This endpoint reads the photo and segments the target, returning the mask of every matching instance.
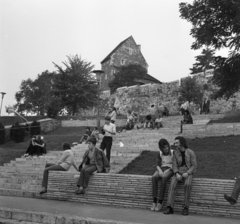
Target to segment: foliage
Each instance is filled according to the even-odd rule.
[[[64,107],[66,107],[69,112],[73,114],[76,114],[79,108],[85,109],[92,106],[96,104],[97,96],[97,90],[98,86],[95,77],[92,76],[91,72],[94,66],[89,62],[84,61],[77,55],[73,56],[67,56],[68,61],[63,63],[65,67],[64,69],[58,65],[54,63],[54,64],[57,69],[57,75],[53,87],[54,91],[54,95],[60,99]]]
[[[20,91],[18,91],[15,95],[15,97],[17,101],[18,112],[22,113],[22,112],[26,111],[27,112],[34,112],[43,115],[47,113],[49,105],[50,105],[53,100],[51,96],[52,96],[52,83],[54,79],[55,74],[47,71],[44,71],[34,80],[29,79],[25,80],[23,80],[20,87]]]
[[[109,86],[111,93],[113,93],[115,92],[117,88],[125,86],[130,86],[138,84],[137,80],[136,79],[140,78],[147,74],[147,70],[145,68],[138,64],[129,64],[129,65],[118,67],[118,72],[113,76],[115,76],[113,80],[109,82],[108,86]]]
[[[0,122],[0,144],[4,144],[5,142],[5,129],[4,125]]]
[[[30,128],[30,134],[31,136],[36,135],[42,134],[41,133],[41,129],[40,122],[39,122],[36,120],[32,122]]]
[[[19,124],[19,122],[17,122],[13,125],[12,126],[12,127],[10,131],[10,135],[11,139],[17,143],[23,142],[25,137],[25,126]]]
[[[192,4],[186,3],[180,3],[180,10],[181,18],[185,19],[191,23],[192,23],[192,28],[190,33],[195,40],[192,45],[192,49],[198,49],[205,45],[218,49],[226,47],[232,49],[228,57],[229,58],[221,57],[216,58],[213,82],[220,87],[218,97],[224,96],[224,97],[228,98],[239,90],[240,84],[239,77],[239,66],[238,66],[240,58],[239,52],[240,46],[240,1],[236,0],[201,0],[197,1],[195,0]]]
[[[200,105],[201,101],[202,103],[203,94],[203,90],[202,86],[197,83],[196,78],[192,77],[188,77],[184,79],[183,78],[181,85],[181,86],[179,89],[180,96],[178,100],[180,104],[186,101],[192,102],[196,104],[196,105]]]
[[[196,62],[190,70],[191,70],[191,74],[202,72],[205,72],[206,70],[214,68],[214,50],[207,48],[205,49],[203,49],[201,55],[194,57],[196,58]]]

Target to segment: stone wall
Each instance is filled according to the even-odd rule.
[[[63,120],[61,124],[62,127],[85,127],[83,126],[88,127],[96,127],[97,125],[97,121],[95,120],[88,120],[84,121],[80,120]],[[116,124],[117,127],[122,126],[126,124],[126,119],[117,119]],[[100,127],[104,126],[105,120],[100,120]]]
[[[198,125],[192,124],[194,125],[190,124],[183,125],[183,136],[185,136],[189,138],[194,138],[199,137],[197,138],[220,136],[236,135],[240,135],[240,123],[220,123],[218,124],[211,124],[207,125],[197,124]]]
[[[116,106],[121,114],[126,114],[127,109],[133,110],[138,113],[142,115],[149,114],[147,113],[155,114],[162,110],[165,105],[171,113],[169,114],[179,114],[179,105],[178,101],[179,93],[179,86],[186,77],[185,77],[180,80],[175,81],[161,84],[149,84],[138,86],[122,87],[117,89],[115,94],[111,95],[109,90],[103,91],[101,95],[100,112],[101,115],[105,115],[109,107]],[[223,113],[231,110],[240,109],[240,94],[238,91],[234,96],[227,100],[223,99],[211,100],[210,104],[210,113]],[[202,73],[195,74],[198,83],[205,87],[204,97],[208,97],[211,99],[211,96],[217,88],[216,86],[212,85],[210,81],[211,77],[211,73],[206,72],[206,74]],[[93,115],[97,113],[96,107],[92,109],[87,111],[81,111],[80,113],[83,115]],[[195,113],[195,114],[199,113],[198,106],[191,104],[190,107],[191,112]]]

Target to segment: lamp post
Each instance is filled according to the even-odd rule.
[[[0,92],[2,95],[1,105],[0,112],[0,117],[1,115],[2,106],[4,95],[7,93],[3,92]]]
[[[102,74],[105,72],[101,70],[95,70],[91,72],[94,73],[95,73],[98,84],[97,100],[97,125],[99,132],[100,130],[100,125],[99,110],[99,105],[100,91],[101,75]]]

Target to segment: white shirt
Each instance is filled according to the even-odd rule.
[[[75,163],[74,158],[73,152],[69,149],[70,150],[65,150],[62,156],[57,163],[57,165],[59,165],[63,167],[66,171],[70,169],[71,166]]]
[[[110,123],[107,125],[106,123],[103,128],[103,129],[114,133],[116,134],[116,128],[115,124]],[[110,132],[105,132],[105,136],[109,136],[112,137],[112,134],[108,133]]]

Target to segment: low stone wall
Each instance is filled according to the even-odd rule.
[[[183,133],[182,133],[184,137],[191,138],[200,137],[198,138],[208,137],[221,136],[236,135],[240,135],[240,123],[220,123],[218,124],[211,124],[207,125],[199,124],[187,124],[183,125]]]
[[[47,119],[38,120],[39,123],[40,121],[41,132],[44,133],[42,134],[47,133],[61,126],[61,121],[49,118],[45,118]],[[5,137],[6,141],[10,140],[10,132],[12,125],[7,125],[9,126],[5,126]],[[28,125],[29,123],[29,125],[33,122],[27,122]],[[26,123],[22,123],[20,124],[25,125]]]
[[[91,127],[96,127],[97,125],[97,121],[95,120],[84,120],[86,121],[80,120],[63,120],[61,124],[62,127],[84,127],[82,126]],[[117,120],[115,124],[117,125],[115,126],[122,126],[126,124],[126,119],[122,119],[120,120],[121,119]],[[104,126],[105,120],[100,120],[100,125],[102,128],[103,124]]]

